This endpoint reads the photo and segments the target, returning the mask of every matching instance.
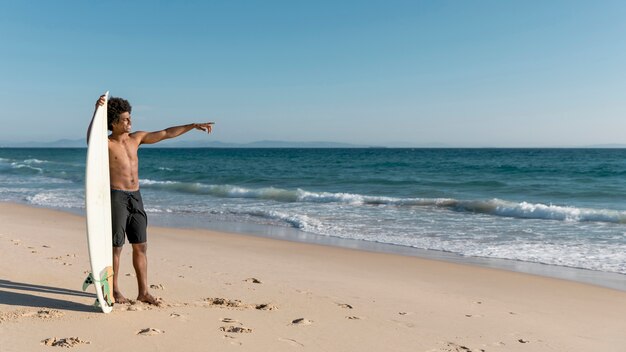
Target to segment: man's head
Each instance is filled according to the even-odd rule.
[[[107,118],[108,125],[108,129],[113,132],[113,124],[117,124],[120,120],[121,115],[128,116],[129,119],[132,108],[129,102],[123,98],[111,97],[108,102],[108,120]]]

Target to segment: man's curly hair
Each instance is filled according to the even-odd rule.
[[[108,114],[107,118],[108,126],[108,130],[112,131],[112,124],[118,122],[120,114],[126,112],[131,113],[132,107],[128,101],[122,98],[115,97],[111,97],[108,102],[108,108],[107,112]]]

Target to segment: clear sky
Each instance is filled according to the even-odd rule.
[[[106,90],[133,103],[134,130],[155,130],[189,122],[216,121],[212,141],[247,142],[259,140],[322,141],[391,145],[398,142],[441,143],[452,146],[569,146],[626,142],[626,1],[379,1],[273,0],[245,1],[50,1],[0,0],[0,141],[47,141],[83,138],[97,97]],[[187,139],[207,138],[191,131]]]

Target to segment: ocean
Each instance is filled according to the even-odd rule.
[[[140,184],[150,224],[175,227],[195,227],[248,232],[264,232],[296,240],[326,239],[326,243],[351,243],[355,246],[379,245],[424,253],[443,253],[453,257],[513,263],[513,267],[526,263],[551,267],[583,269],[589,275],[606,273],[626,287],[626,149],[198,149],[140,148]],[[36,149],[0,148],[0,201],[11,202],[84,213],[84,176],[86,149]]]

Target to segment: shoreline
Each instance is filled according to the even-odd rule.
[[[131,349],[138,351],[168,350],[205,351],[208,344],[217,350],[236,348],[246,351],[352,351],[375,350],[441,352],[448,351],[621,351],[625,342],[626,292],[574,282],[464,264],[452,263],[415,257],[264,238],[257,236],[196,229],[184,229],[149,226],[149,283],[154,294],[163,298],[165,303],[161,308],[142,304],[115,305],[112,314],[103,314],[91,306],[94,299],[93,288],[84,293],[79,288],[89,266],[84,217],[66,212],[15,204],[0,203],[0,273],[0,343],[4,351],[44,350],[44,341],[67,339],[82,350]],[[129,299],[137,293],[129,246],[125,246],[120,269],[120,288]]]
[[[499,258],[475,257],[465,256],[451,252],[424,249],[393,244],[312,234],[294,228],[236,222],[212,221],[207,222],[199,221],[196,216],[183,214],[160,214],[148,213],[149,223],[159,227],[182,229],[217,231],[301,243],[307,243],[372,252],[393,254],[454,263],[465,265],[471,265],[545,277],[566,280],[619,290],[626,291],[626,275],[618,273],[598,271],[580,268]],[[27,204],[22,205],[65,212],[77,215],[84,216],[84,209],[54,208],[41,207]]]

